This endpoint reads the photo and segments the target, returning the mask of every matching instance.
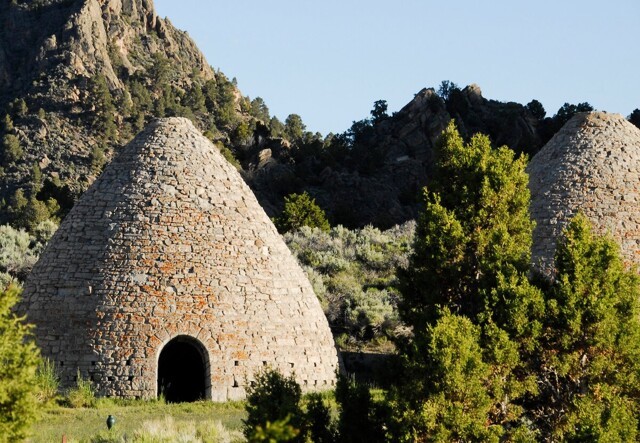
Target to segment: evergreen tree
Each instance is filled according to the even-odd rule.
[[[546,115],[546,111],[540,101],[534,99],[526,105],[527,110],[537,119],[539,120],[543,120],[544,119]]]
[[[412,374],[412,389],[432,393],[424,398],[422,402],[405,411],[401,420],[405,422],[396,438],[404,442],[424,441],[445,442],[480,441],[487,442],[498,441],[503,432],[502,426],[487,426],[488,419],[491,415],[494,405],[488,388],[492,383],[491,366],[484,361],[482,349],[480,345],[480,328],[476,326],[467,318],[452,314],[445,310],[436,324],[428,327],[425,336],[429,337],[423,349],[416,353],[416,357],[405,361],[405,370]]]
[[[12,107],[13,113],[16,117],[21,118],[25,118],[28,113],[28,108],[26,103],[24,99],[22,98],[16,98],[12,104]]]
[[[11,219],[11,224],[15,227],[24,229],[30,232],[34,232],[38,225],[44,221],[48,220],[57,216],[60,210],[60,206],[54,198],[50,198],[45,202],[38,200],[33,194],[28,198],[24,195],[24,191],[18,188],[11,198],[9,203],[8,212]]]
[[[285,127],[279,119],[275,116],[273,116],[270,120],[269,122],[270,134],[272,137],[284,137],[285,135]]]
[[[247,387],[247,401],[246,405],[247,417],[244,421],[243,433],[247,439],[255,441],[270,441],[254,438],[257,431],[277,422],[291,427],[300,438],[290,441],[303,441],[303,434],[299,432],[304,426],[304,415],[300,407],[302,392],[300,387],[293,377],[285,377],[273,369],[256,375],[255,385]]]
[[[400,275],[402,295],[399,307],[401,318],[414,329],[412,339],[400,347],[407,366],[403,375],[407,380],[397,392],[398,413],[410,419],[420,410],[421,422],[427,422],[441,434],[465,428],[465,421],[470,416],[476,424],[483,423],[484,429],[476,428],[467,438],[483,439],[509,432],[525,432],[517,426],[523,409],[517,403],[526,393],[535,391],[534,379],[528,375],[520,355],[534,350],[540,331],[544,304],[541,292],[527,281],[533,224],[528,215],[529,196],[525,157],[515,158],[513,151],[505,147],[492,149],[487,136],[477,135],[465,144],[452,121],[442,134],[438,146],[434,181],[425,195],[424,209],[418,221],[414,250],[408,269]],[[453,367],[466,364],[465,359],[486,365],[491,378],[485,379],[481,370],[473,398],[478,400],[466,404],[466,413],[456,422],[456,414],[440,415],[439,410],[427,408],[431,404],[448,405],[455,410],[457,394],[464,387],[444,386],[438,380],[438,373],[427,369],[433,367]],[[465,323],[457,317],[465,317],[478,329],[476,349],[472,343],[461,342],[462,335],[441,343],[446,349],[434,348],[435,333],[444,334],[441,328],[452,328],[447,333],[453,338]],[[426,431],[417,440],[430,441],[434,437]],[[468,351],[466,355],[457,352],[457,348],[464,345]],[[424,369],[419,372],[411,362],[418,362]],[[409,420],[404,429],[418,426]]]
[[[331,228],[323,210],[315,203],[315,199],[311,198],[307,192],[300,194],[291,194],[285,198],[285,203],[283,213],[274,221],[280,232],[286,232],[301,228],[302,226],[317,227],[326,232]]]
[[[457,84],[451,81],[447,80],[443,80],[440,85],[438,89],[437,93],[443,100],[448,101],[452,92],[457,91],[461,91]]]
[[[151,114],[153,109],[153,102],[149,91],[140,80],[133,79],[128,85],[129,92],[131,96],[132,103],[131,116],[132,124],[134,131],[138,132],[144,127],[145,117]]]
[[[584,102],[576,105],[568,103],[566,103],[561,107],[553,118],[556,122],[559,129],[560,128],[577,113],[586,112],[590,112],[594,110],[593,106],[591,106],[588,102]]]
[[[257,97],[251,101],[251,115],[265,123],[268,123],[270,119],[269,110],[264,100],[260,97]]]
[[[335,391],[336,401],[339,405],[340,413],[337,427],[338,441],[344,443],[381,443],[387,440],[384,430],[376,416],[376,406],[373,400],[368,386],[351,379],[344,376],[339,376]]]
[[[288,139],[293,142],[297,141],[302,139],[306,127],[303,122],[301,117],[297,114],[290,114],[285,121],[285,134]]]
[[[38,164],[39,163],[34,162],[31,170],[30,193],[34,196],[38,194],[42,188],[43,184],[43,179],[42,172]]]
[[[236,90],[232,83],[222,74],[216,74],[216,81],[210,81],[205,84],[205,103],[210,112],[214,114],[214,118],[216,125],[220,128],[232,128],[237,124],[238,118],[236,110]]]
[[[588,220],[579,214],[570,222],[557,249],[556,258],[557,275],[546,295],[547,312],[542,350],[539,354],[539,380],[540,392],[534,413],[540,427],[552,440],[575,441],[636,441],[640,410],[640,280],[635,270],[625,270],[617,244],[611,239],[598,237],[593,234]]]
[[[58,208],[56,202],[52,199],[46,202],[42,202],[34,197],[30,197],[26,205],[15,223],[17,227],[26,229],[29,232],[34,232],[37,226],[41,223],[49,219],[53,215],[52,211],[56,211]]]
[[[336,440],[336,432],[333,425],[330,408],[324,403],[322,394],[318,393],[312,393],[308,395],[308,401],[306,417],[309,436],[311,441],[315,443],[334,443]]]
[[[534,224],[529,217],[529,203],[528,176],[525,171],[526,159],[522,157],[516,159],[513,151],[506,147],[492,149],[488,137],[481,135],[474,136],[469,143],[464,143],[454,124],[450,123],[439,140],[434,178],[425,194],[424,209],[418,220],[414,252],[407,271],[402,273],[403,296],[399,311],[407,323],[419,329],[436,322],[440,314],[439,307],[445,307],[455,314],[466,316],[476,324],[492,323],[516,337],[536,337],[540,327],[539,322],[531,321],[530,314],[540,314],[543,307],[542,294],[528,282],[532,228]]]
[[[372,117],[372,124],[376,124],[388,117],[387,111],[388,105],[386,100],[378,100],[374,102],[374,107],[370,113]]]
[[[203,92],[202,88],[198,83],[194,83],[187,93],[185,97],[185,106],[189,107],[194,113],[202,114],[206,112],[205,96]]]
[[[92,148],[89,159],[90,163],[90,169],[93,174],[98,175],[101,173],[107,161],[105,154],[105,150],[104,146],[97,145]]]
[[[7,133],[11,133],[14,129],[14,125],[13,121],[9,115],[5,113],[5,115],[2,122],[3,131]]]
[[[94,113],[93,126],[103,137],[104,141],[115,140],[117,133],[117,129],[114,118],[116,110],[111,93],[108,86],[104,75],[98,75],[92,79],[91,89],[93,102],[95,108]]]
[[[233,132],[232,136],[232,140],[238,145],[243,146],[249,146],[253,143],[254,129],[248,122],[241,122],[236,128]]]
[[[0,442],[15,442],[22,441],[26,438],[30,425],[36,419],[37,401],[35,394],[37,389],[36,380],[36,371],[39,359],[39,353],[31,337],[30,327],[24,324],[24,318],[16,316],[12,309],[18,300],[19,292],[15,287],[10,287],[0,292]]]
[[[19,140],[15,135],[11,134],[5,134],[2,141],[2,149],[3,147],[2,155],[4,164],[12,164],[21,159],[23,155],[23,150],[20,144]]]
[[[152,53],[152,64],[149,69],[149,74],[154,84],[161,88],[165,85],[169,83],[171,79],[171,64],[168,58],[167,58],[159,52]]]
[[[633,124],[640,129],[640,109],[636,109],[628,116],[628,120]]]

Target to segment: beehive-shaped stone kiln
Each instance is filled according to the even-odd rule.
[[[588,217],[597,231],[602,234],[609,233],[617,240],[627,263],[640,264],[640,130],[618,114],[610,114],[602,112],[576,114],[535,156],[529,166],[531,198],[531,213],[537,224],[533,236],[532,260],[534,264],[545,270],[551,270],[557,241],[568,221],[580,211]]]
[[[63,387],[73,385],[77,372],[91,379],[100,395],[151,398],[161,393],[173,401],[207,398],[218,400],[241,398],[256,372],[269,367],[294,376],[305,389],[321,389],[333,386],[338,357],[326,318],[308,280],[241,176],[187,119],[171,118],[154,122],[126,146],[72,209],[47,247],[26,283],[23,306],[30,322],[36,325],[36,338],[44,356],[54,361],[61,371]]]

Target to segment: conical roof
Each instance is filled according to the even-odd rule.
[[[569,220],[580,211],[588,217],[599,234],[610,233],[620,243],[626,262],[640,264],[640,130],[618,114],[609,114],[604,112],[578,113],[533,157],[529,166],[531,198],[531,213],[537,224],[534,231],[532,257],[534,264],[548,270],[552,267],[557,239]]]
[[[163,347],[172,339],[193,344],[202,355],[207,374],[206,396],[218,400],[243,397],[245,383],[266,366],[294,375],[304,387],[317,389],[334,384],[337,355],[327,320],[307,278],[241,176],[186,118],[169,118],[155,121],[126,146],[76,204],[48,245],[25,285],[24,304],[30,322],[36,325],[36,337],[44,355],[55,361],[63,372],[63,384],[72,384],[78,368],[85,377],[89,375],[102,395],[154,398],[158,391],[158,364]]]

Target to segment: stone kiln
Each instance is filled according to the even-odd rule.
[[[557,240],[569,220],[579,211],[586,215],[599,233],[611,233],[621,246],[623,255],[628,263],[640,264],[640,130],[618,114],[609,114],[602,112],[576,114],[535,156],[529,166],[531,198],[531,213],[537,225],[534,231],[532,257],[534,264],[547,271],[551,269]]]
[[[308,280],[238,172],[226,162],[217,149],[184,118],[159,119],[137,136],[116,158],[76,204],[47,247],[25,285],[23,308],[36,328],[36,338],[44,356],[55,362],[62,372],[62,386],[73,385],[77,372],[93,381],[100,395],[151,398],[162,392],[169,400],[191,400],[202,397],[217,400],[241,398],[255,373],[269,367],[294,376],[306,390],[329,388],[336,382],[337,354],[326,318]]]

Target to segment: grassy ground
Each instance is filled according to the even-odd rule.
[[[33,443],[46,442],[62,442],[62,436],[66,435],[68,443],[77,442],[96,442],[152,441],[157,442],[171,441],[171,432],[176,439],[179,432],[183,437],[179,441],[235,441],[240,436],[241,420],[245,417],[244,404],[240,402],[217,403],[203,402],[172,404],[150,401],[119,401],[108,399],[99,399],[95,408],[70,408],[59,406],[51,406],[45,409],[41,417],[32,428],[32,436],[28,441]],[[107,432],[106,421],[109,414],[116,417],[116,425],[112,431]],[[200,440],[186,438],[186,434],[205,434],[209,436]],[[154,433],[162,434],[168,440],[153,438]]]

